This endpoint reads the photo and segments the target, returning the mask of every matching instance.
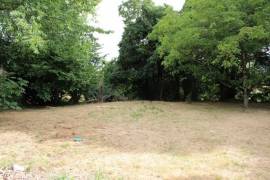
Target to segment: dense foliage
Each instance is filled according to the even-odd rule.
[[[178,12],[167,6],[157,6],[150,0],[125,0],[119,8],[119,12],[125,24],[125,30],[120,45],[119,57],[112,61],[104,63],[98,52],[99,46],[93,34],[102,30],[95,28],[89,24],[94,18],[95,8],[100,0],[46,0],[40,1],[18,0],[3,0],[0,5],[0,109],[15,109],[22,105],[57,105],[65,102],[77,104],[82,97],[88,101],[96,100],[103,101],[122,100],[127,98],[134,99],[163,100],[199,100],[208,101],[243,100],[246,107],[249,101],[270,102],[270,0],[187,0],[182,10]]]
[[[3,75],[4,76],[0,76],[0,110],[3,109],[19,109],[18,101],[19,101],[21,96],[24,91],[24,86],[27,84],[22,79],[18,79],[14,80],[12,78],[10,79]]]
[[[169,77],[170,81],[165,86],[174,91],[177,97],[182,97],[187,100],[211,100],[216,101],[234,99],[244,99],[244,103],[247,108],[249,99],[261,102],[269,102],[269,77],[270,55],[269,51],[270,43],[270,2],[266,0],[187,0],[183,10],[179,12],[173,11],[170,7],[164,8],[154,6],[150,1],[144,0],[130,0],[122,4],[120,12],[124,18],[126,26],[124,35],[120,45],[120,55],[117,62],[119,75],[121,82],[114,82],[123,85],[131,92],[136,93],[134,97],[145,98],[149,98],[146,94],[155,95],[150,98],[156,99],[160,98],[154,94],[160,94],[160,90],[159,86],[155,86],[155,78],[160,79],[159,75],[162,71],[162,78]],[[167,99],[173,92],[167,94],[163,94],[162,98]],[[172,85],[176,86],[176,88],[169,87]]]
[[[219,1],[213,0],[188,0],[182,12],[179,13],[170,11],[158,24],[151,35],[154,39],[158,39],[161,44],[159,48],[160,55],[164,57],[164,65],[174,71],[178,71],[183,69],[188,72],[202,84],[200,87],[208,86],[209,91],[208,94],[217,95],[220,91],[221,85],[235,89],[235,93],[243,93],[245,106],[248,104],[248,95],[254,88],[258,88],[264,85],[268,69],[264,65],[269,62],[269,51],[270,33],[269,35],[270,2],[266,0],[245,1],[241,0],[234,1],[226,0]],[[214,86],[216,90],[211,92]],[[203,94],[205,89],[201,89]]]
[[[64,96],[70,96],[72,104],[78,102],[82,94],[87,95],[89,87],[97,84],[98,79],[97,74],[98,69],[97,65],[100,59],[96,53],[98,46],[92,34],[97,30],[89,25],[89,14],[93,16],[98,0],[66,0],[68,1],[56,0],[33,1],[21,0],[13,1],[5,0],[0,7],[0,65],[7,73],[7,78],[1,77],[1,79],[6,79],[5,83],[1,83],[2,91],[1,101],[3,101],[3,96],[12,96],[9,94],[22,95],[21,100],[22,103],[32,105],[59,104]],[[23,85],[28,84],[22,88],[20,79],[24,81]],[[13,80],[8,77],[12,74]],[[16,89],[17,83],[20,88]],[[12,104],[18,101],[12,101]],[[17,100],[17,97],[13,98]]]
[[[120,6],[120,13],[124,20],[125,24],[125,31],[123,35],[122,40],[119,45],[120,47],[120,54],[117,62],[113,62],[109,65],[114,67],[114,72],[110,75],[111,82],[116,89],[120,89],[123,94],[133,99],[150,99],[173,100],[178,99],[178,83],[175,78],[165,71],[161,63],[163,59],[160,59],[156,50],[159,42],[150,40],[147,37],[149,33],[153,30],[154,25],[156,25],[159,19],[165,14],[164,7],[155,6],[152,1],[133,1],[127,1]]]

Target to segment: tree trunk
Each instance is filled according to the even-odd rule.
[[[247,108],[248,108],[249,100],[248,91],[246,81],[247,81],[247,77],[248,76],[244,75],[243,86],[243,91],[244,91],[243,95],[244,107]]]
[[[100,81],[99,85],[99,89],[98,100],[99,102],[103,103],[104,99],[103,100],[104,94],[104,90],[103,81],[104,80]]]
[[[80,91],[74,90],[76,91],[71,92],[71,98],[70,102],[73,104],[78,104],[81,96],[82,95],[78,92]]]
[[[5,71],[4,70],[3,66],[1,64],[0,67],[0,76],[3,76]]]
[[[163,100],[164,84],[163,78],[162,80],[161,78],[160,86],[159,99],[159,100]]]
[[[247,108],[248,108],[249,101],[248,90],[248,83],[247,85],[248,74],[249,68],[247,66],[248,62],[247,59],[247,55],[244,53],[242,56],[242,60],[243,64],[242,62],[243,79],[243,99],[244,107]]]
[[[57,90],[53,90],[52,93],[51,104],[54,105],[59,105],[61,101],[62,97],[61,93]]]

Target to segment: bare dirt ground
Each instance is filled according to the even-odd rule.
[[[137,102],[125,102],[85,105],[65,107],[24,110],[20,112],[0,112],[0,169],[5,169],[15,163],[24,166],[27,171],[27,179],[66,179],[70,178],[79,179],[161,179],[175,180],[180,179],[270,179],[270,107],[254,107],[245,112],[238,104],[218,104],[196,103],[192,104],[180,103],[154,102],[139,101]],[[81,136],[82,142],[76,142],[72,140],[76,136]]]

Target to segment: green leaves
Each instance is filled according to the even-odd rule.
[[[218,58],[224,68],[229,69],[233,67],[236,67],[241,65],[241,61],[243,61],[242,56],[241,58],[242,53],[255,53],[261,51],[264,46],[267,46],[267,41],[268,35],[265,31],[265,29],[261,26],[255,26],[253,27],[244,27],[239,30],[240,31],[237,35],[228,37],[223,40],[218,46],[219,55]],[[250,59],[251,60],[246,60],[248,61],[252,60]]]
[[[9,78],[4,75],[0,75],[0,110],[10,109],[19,109],[19,105],[18,101],[24,91],[24,87],[26,86],[27,82],[19,78],[20,79],[13,78]]]
[[[9,16],[7,27],[7,33],[11,35],[10,36],[14,38],[13,40],[14,42],[19,44],[24,48],[32,51],[33,53],[38,54],[40,51],[45,49],[46,47],[45,33],[42,30],[42,26],[39,22],[39,19],[41,19],[41,15],[38,13],[41,11],[37,11],[35,7],[33,7],[29,8],[30,4],[26,3],[25,2],[24,6],[22,5],[17,8],[17,9],[10,11]]]
[[[110,80],[114,87],[123,89],[128,97],[132,98],[153,99],[176,99],[177,87],[165,87],[165,82],[175,84],[173,77],[165,71],[162,61],[157,52],[158,41],[152,39],[149,35],[158,21],[165,13],[165,7],[155,6],[153,2],[149,0],[130,0],[123,3],[120,7],[120,13],[124,19],[125,25],[126,25],[122,40],[119,45],[120,47],[120,51],[119,58],[113,66],[116,72],[111,74]],[[165,93],[169,94],[168,91],[176,91],[166,96]]]
[[[265,68],[259,64],[262,53],[269,60],[269,55],[265,54],[264,49],[270,45],[269,23],[270,13],[270,2],[266,0],[236,0],[190,0],[185,3],[184,9],[180,12],[174,12],[171,10],[167,10],[165,15],[154,28],[149,37],[153,40],[158,40],[160,43],[158,50],[159,55],[164,59],[163,64],[172,72],[186,73],[191,74],[202,83],[211,86],[216,83],[221,83],[224,79],[218,79],[224,75],[235,80],[230,80],[230,84],[234,86],[236,80],[238,85],[243,84],[243,73],[251,79],[256,76],[258,81],[252,80],[248,88],[253,88],[256,83],[258,87],[262,78],[254,74],[266,73],[261,70]],[[216,74],[210,83],[199,79],[204,75],[211,77],[214,71]],[[207,87],[203,87],[201,91],[206,91]],[[239,87],[234,88],[239,89]]]
[[[49,104],[59,104],[62,94],[70,94],[75,90],[81,94],[95,82],[96,78],[95,74],[98,70],[98,65],[100,58],[97,54],[97,44],[93,34],[97,30],[89,24],[88,17],[93,14],[96,6],[100,0],[61,0],[27,1],[23,0],[17,3],[5,0],[5,6],[10,5],[10,7],[0,12],[0,39],[1,63],[8,72],[12,72],[15,77],[19,77],[29,82],[24,88],[25,92],[23,98],[26,104],[40,105]],[[92,58],[95,58],[95,65],[93,62]]]
[[[239,45],[239,41],[237,36],[232,36],[234,37],[229,37],[224,39],[218,46],[217,49],[218,47],[219,54],[216,61],[213,62],[219,64],[221,63],[222,67],[223,67],[226,69],[230,69],[234,67],[238,67],[240,63],[240,61],[239,56],[241,55],[241,51]]]
[[[15,9],[19,6],[25,1],[23,0],[2,0],[0,6],[0,11],[7,11]]]

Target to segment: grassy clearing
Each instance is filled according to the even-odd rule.
[[[216,104],[196,103],[192,104],[180,103],[154,102],[139,101],[137,102],[124,102],[41,109],[37,110],[26,110],[19,112],[0,112],[0,170],[9,167],[14,163],[26,166],[28,172],[45,179],[184,179],[270,179],[270,111],[269,107],[253,108],[246,111],[234,104]],[[82,142],[73,141],[73,136],[81,136]]]

